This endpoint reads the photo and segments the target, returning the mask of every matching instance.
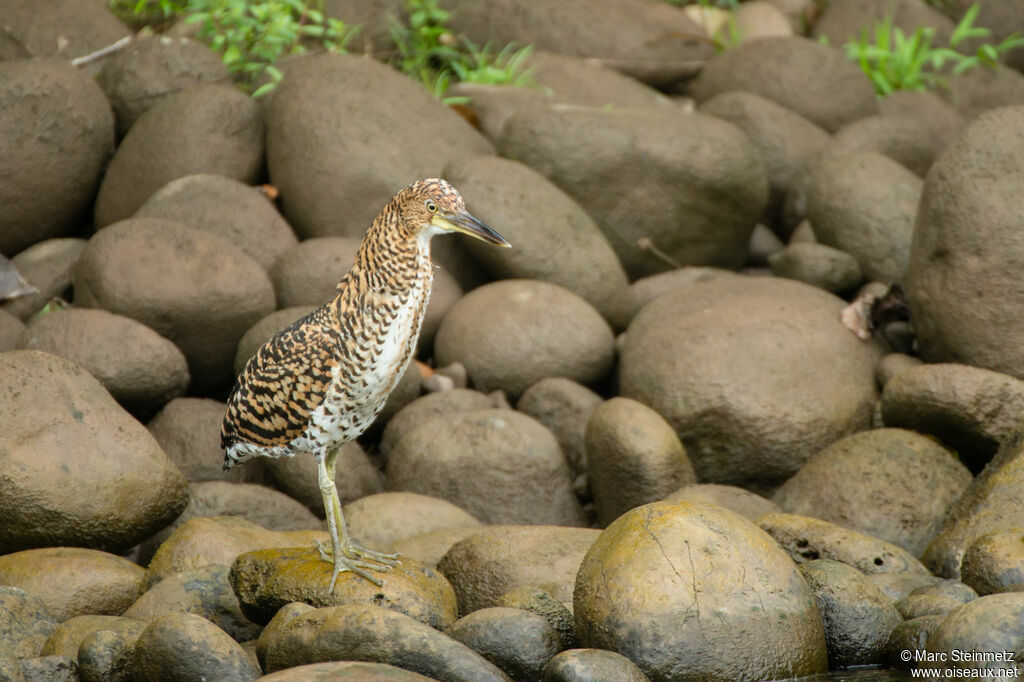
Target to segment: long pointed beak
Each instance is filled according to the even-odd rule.
[[[465,211],[454,212],[441,215],[435,215],[431,222],[440,228],[463,233],[489,243],[504,247],[511,247],[510,243],[496,231]]]

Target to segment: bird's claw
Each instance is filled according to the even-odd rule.
[[[385,572],[401,563],[397,554],[380,552],[363,547],[350,541],[342,551],[340,557],[335,557],[333,549],[320,541],[316,541],[315,546],[321,560],[333,563],[333,571],[329,590],[333,592],[339,574],[348,571],[367,579],[380,588],[383,584],[381,580],[371,575],[368,571]]]

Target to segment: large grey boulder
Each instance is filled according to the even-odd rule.
[[[16,60],[0,62],[0,158],[6,159],[4,179],[0,186],[0,253],[11,256],[34,243],[70,233],[87,214],[95,196],[103,166],[113,150],[113,116],[106,98],[91,78],[66,62],[55,60]],[[11,8],[5,7],[5,31],[9,28]]]
[[[498,249],[479,240],[465,239],[465,247],[494,277],[535,279],[561,285],[585,299],[607,318],[611,299],[627,284],[626,276],[616,254],[592,218],[576,203],[541,174],[517,162],[490,156],[477,156],[454,161],[445,168],[445,177],[467,197],[467,207],[471,213],[496,229],[513,245],[511,249]]]
[[[1024,105],[997,109],[982,115],[963,132],[933,166],[926,179],[914,229],[906,289],[922,358],[929,362],[956,362],[978,366],[1024,378],[1024,346],[1007,341],[1024,335],[1024,281],[1020,276],[1020,254],[1024,249],[1024,230],[1020,230],[1024,199],[1019,190],[1024,182],[1024,168],[1019,161],[1024,155]]]
[[[0,434],[0,461],[4,461],[4,476],[0,478],[0,524],[5,530],[0,536],[0,553],[30,548],[74,545],[114,551],[126,550],[171,522],[186,506],[188,494],[186,481],[144,427],[122,409],[96,379],[72,362],[40,351],[11,351],[0,355],[0,420],[5,425]]]
[[[119,145],[100,186],[94,209],[94,219],[98,228],[129,217],[137,211],[152,193],[176,178],[199,173],[223,175],[247,182],[255,182],[262,174],[264,162],[264,123],[260,106],[250,97],[227,84],[203,84],[186,88],[164,98],[141,116]]]
[[[858,340],[838,319],[845,302],[819,289],[790,280],[740,277],[729,277],[696,282],[668,292],[646,305],[631,322],[620,351],[619,376],[622,394],[652,407],[675,428],[701,481],[742,485],[757,490],[770,489],[794,474],[810,456],[842,436],[868,427],[875,400],[873,347]]]
[[[479,287],[461,298],[446,315],[435,337],[435,360],[440,367],[459,361],[464,365],[475,387],[488,392],[499,388],[516,398],[538,380],[547,377],[566,377],[583,384],[594,385],[602,380],[611,368],[614,357],[612,331],[597,310],[581,298],[563,287],[534,280],[504,280]]]
[[[448,160],[462,155],[492,153],[491,144],[456,113],[431,96],[421,85],[382,63],[352,55],[333,54],[303,59],[292,66],[267,108],[267,158],[270,180],[281,192],[283,212],[301,237],[326,236],[361,236],[395,192],[417,179],[439,175]]]
[[[758,150],[736,126],[712,116],[659,109],[592,109],[573,107],[552,107],[542,110],[521,112],[508,120],[499,146],[502,155],[522,162],[543,174],[580,204],[602,229],[632,279],[685,265],[712,265],[737,269],[745,261],[750,235],[768,200],[768,179]]]
[[[578,571],[573,601],[576,626],[581,645],[615,651],[633,660],[653,680],[706,679],[752,680],[797,677],[825,672],[828,665],[823,624],[809,587],[785,552],[768,536],[747,519],[719,507],[682,503],[655,502],[629,511],[604,530],[587,552]]]
[[[232,178],[210,174],[195,174],[173,180],[156,191],[136,212],[135,217],[148,217],[172,220],[226,239],[258,262],[269,271],[279,257],[298,243],[296,236],[268,198],[256,188]]]
[[[832,444],[816,455],[777,491],[773,499],[785,512],[818,518],[899,545],[917,557],[938,531],[951,505],[973,479],[970,473],[952,453],[926,436],[900,429],[883,428],[853,434]]]
[[[841,50],[800,36],[788,37],[766,37],[745,42],[735,48],[721,51],[706,63],[693,91],[699,103],[721,93],[735,90],[754,93],[771,100],[801,115],[831,133],[854,120],[879,112],[874,88],[856,63],[847,59]]]
[[[641,0],[564,0],[554,3],[543,0],[493,0],[486,3],[446,0],[444,4],[454,9],[450,24],[455,31],[463,33],[479,44],[490,42],[503,45],[514,41],[573,56],[595,58],[623,72],[655,86],[668,86],[692,75],[712,52],[711,45],[701,39],[702,29],[682,12],[673,7]]]
[[[273,287],[267,274],[259,264],[224,239],[171,221],[152,218],[134,218],[103,229],[90,239],[76,268],[74,280],[76,304],[86,307],[97,307],[135,319],[176,344],[188,360],[193,388],[201,391],[227,387],[234,380],[233,363],[238,343],[246,330],[275,307]]]
[[[860,151],[830,157],[812,172],[807,187],[807,214],[819,242],[846,252],[856,258],[862,272],[868,279],[890,283],[905,280],[915,216],[923,182],[908,169],[878,152]]]

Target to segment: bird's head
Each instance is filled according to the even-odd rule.
[[[500,234],[469,213],[459,192],[444,179],[432,178],[418,181],[403,190],[397,197],[402,220],[409,228],[416,230],[417,234],[430,236],[451,232],[463,233],[489,243],[505,247],[512,246]]]

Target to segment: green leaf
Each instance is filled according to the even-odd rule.
[[[252,97],[257,98],[261,97],[270,92],[276,87],[277,83],[275,82],[271,82],[263,85],[258,88],[252,93]]]

